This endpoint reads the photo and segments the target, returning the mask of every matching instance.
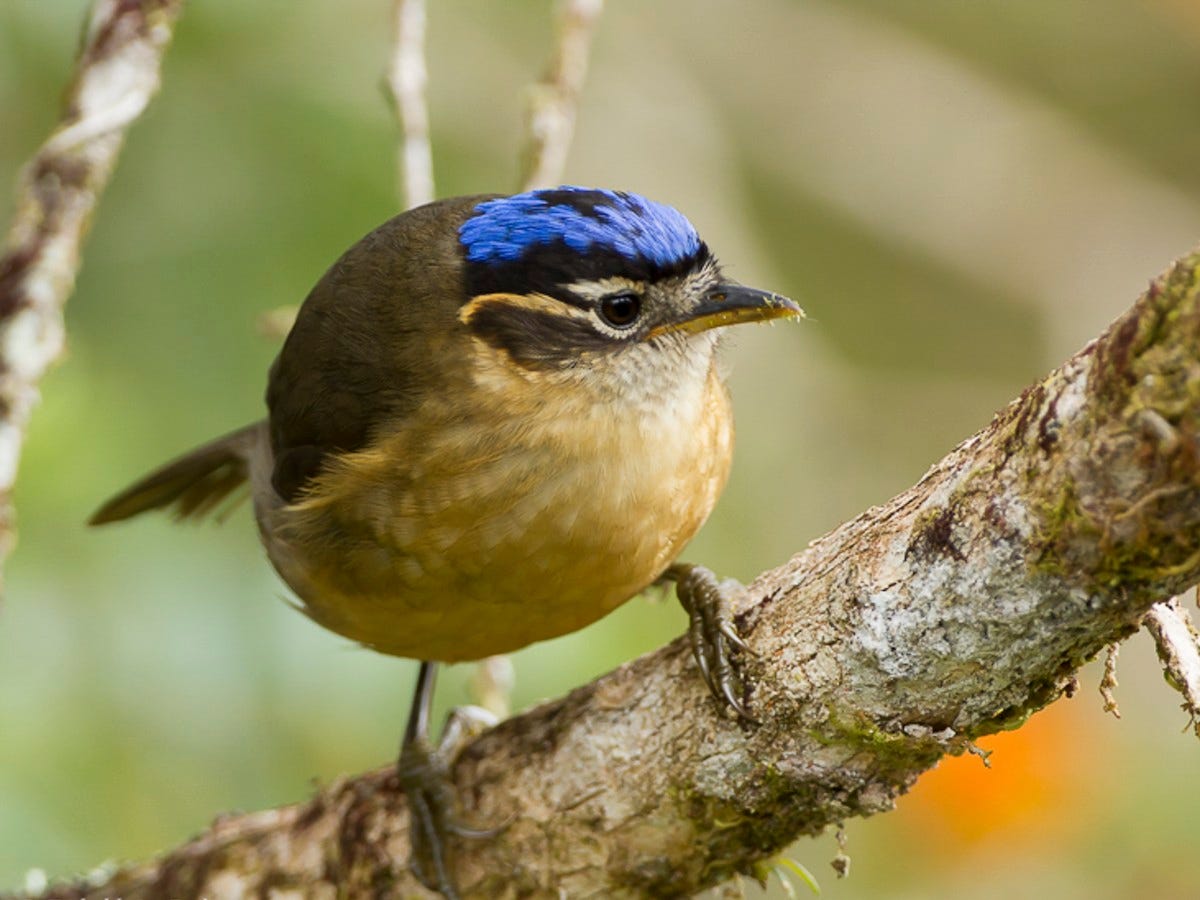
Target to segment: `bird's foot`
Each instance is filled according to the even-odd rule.
[[[450,776],[450,768],[459,751],[476,736],[496,723],[495,717],[477,706],[454,709],[448,719],[439,746],[435,749],[426,738],[418,737],[402,745],[397,767],[398,780],[406,795],[410,813],[411,866],[414,874],[427,888],[440,892],[447,900],[458,900],[459,896],[448,862],[448,838],[452,836],[472,840],[488,839],[495,836],[503,828],[477,829],[466,826],[458,819],[457,798]]]
[[[754,721],[743,701],[739,676],[731,658],[733,648],[748,653],[753,653],[738,633],[733,617],[732,599],[743,587],[734,579],[719,580],[711,570],[701,566],[677,562],[668,569],[662,578],[675,582],[677,596],[689,617],[689,637],[694,657],[709,690],[718,701],[731,709],[742,719]]]

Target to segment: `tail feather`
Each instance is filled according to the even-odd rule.
[[[153,509],[170,508],[178,519],[198,519],[209,513],[248,479],[248,455],[260,425],[256,423],[231,433],[199,447],[168,463],[136,482],[103,504],[89,519],[89,525],[99,525],[123,520]]]

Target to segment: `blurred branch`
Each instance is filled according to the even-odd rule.
[[[523,152],[523,166],[520,181],[523,190],[552,187],[560,184],[573,134],[578,103],[586,75],[590,44],[595,24],[603,9],[603,0],[558,0],[556,18],[556,43],[548,69],[543,78],[529,89],[526,118],[527,142]]]
[[[64,344],[63,307],[72,291],[80,263],[81,246],[97,204],[115,166],[127,128],[137,119],[159,87],[161,61],[184,0],[95,0],[59,124],[19,176],[15,214],[0,260],[0,562],[5,559],[15,543],[15,521],[11,498],[27,424],[38,397],[38,383],[49,366],[61,355]]]
[[[1146,613],[1200,579],[1200,251],[1181,260],[1102,336],[1020,396],[904,493],[848,522],[747,587],[738,624],[754,655],[740,661],[754,724],[725,716],[708,694],[683,639],[488,731],[464,747],[452,769],[464,822],[504,826],[493,838],[455,842],[451,860],[466,896],[685,896],[741,873],[761,878],[772,858],[799,836],[816,834],[846,818],[883,812],[944,754],[964,752],[978,736],[1015,727],[1075,684],[1074,672],[1108,645],[1134,632]],[[381,889],[399,896],[428,896],[404,868],[409,853],[405,804],[390,767],[327,786],[306,802],[264,813],[221,818],[208,832],[150,864],[124,869],[96,884],[53,888],[46,896],[139,898],[297,891],[359,896]]]
[[[1144,624],[1155,640],[1160,660],[1164,667],[1164,673],[1169,684],[1181,693],[1184,699],[1183,709],[1189,713],[1192,727],[1200,738],[1200,636],[1187,611],[1176,597],[1169,601],[1153,607],[1147,614]]]
[[[258,314],[255,323],[258,334],[274,343],[280,343],[285,339],[293,326],[299,311],[299,306],[294,303],[268,309]]]
[[[401,131],[397,157],[398,183],[406,209],[432,202],[435,196],[428,112],[425,95],[427,80],[427,70],[424,53],[426,16],[424,0],[395,0],[394,13],[393,49],[387,79]]]
[[[475,669],[468,683],[468,687],[472,703],[479,706],[499,719],[507,718],[511,713],[511,696],[515,681],[515,671],[509,655],[494,655],[481,660],[475,664]]]

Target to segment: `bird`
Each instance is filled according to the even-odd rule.
[[[193,520],[217,510],[247,483],[265,553],[304,613],[323,627],[374,650],[422,663],[396,769],[413,817],[412,864],[422,883],[455,898],[446,849],[450,835],[487,835],[458,823],[445,761],[429,742],[429,720],[437,665],[489,657],[583,628],[654,584],[672,582],[689,617],[689,636],[701,675],[718,702],[749,720],[732,659],[745,646],[733,622],[729,583],[677,557],[710,514],[729,475],[733,445],[732,407],[717,352],[727,325],[804,316],[795,301],[727,279],[714,255],[682,212],[635,193],[567,185],[558,188],[442,199],[396,215],[350,247],[308,293],[268,375],[265,418],[196,448],[146,476],[103,504],[89,520],[98,526],[159,508]]]

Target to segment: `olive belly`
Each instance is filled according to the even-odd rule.
[[[542,472],[538,486],[520,495],[479,491],[474,502],[399,502],[390,497],[377,515],[359,505],[350,524],[340,521],[349,505],[344,498],[315,531],[311,524],[299,529],[277,524],[263,537],[277,570],[301,600],[303,611],[326,628],[390,655],[448,662],[477,659],[578,630],[611,612],[659,577],[708,517],[724,478],[724,466],[717,472],[707,465],[659,481],[650,489],[606,497],[600,485],[576,492]]]

